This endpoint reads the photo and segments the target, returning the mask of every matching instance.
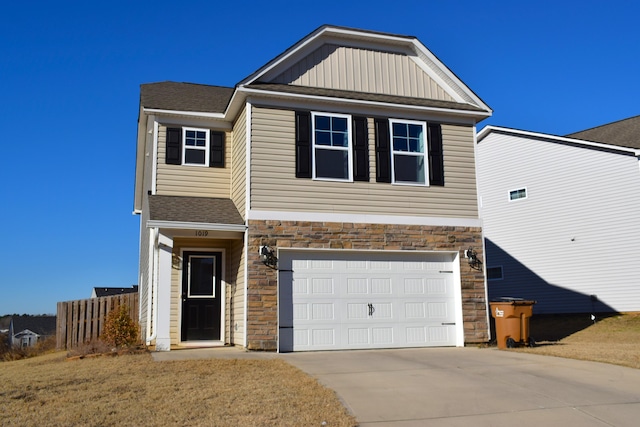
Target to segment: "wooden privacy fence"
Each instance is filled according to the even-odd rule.
[[[134,322],[138,323],[138,312],[139,294],[135,292],[126,294],[88,299],[63,302],[57,302],[56,341],[57,350],[68,350],[96,339],[102,334],[106,317],[110,311],[122,305],[126,305],[129,310],[129,315]]]

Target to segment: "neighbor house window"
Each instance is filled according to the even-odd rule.
[[[502,266],[498,266],[496,267],[487,267],[486,273],[487,275],[487,280],[501,280],[503,279],[503,275]]]
[[[351,121],[350,116],[346,115],[318,113],[312,113],[313,162],[313,178],[343,181],[352,181],[351,128]]]
[[[209,130],[205,129],[189,128],[185,127],[183,130],[183,165],[197,165],[208,166],[209,152]]]
[[[523,188],[519,189],[513,190],[509,192],[509,200],[511,201],[528,198],[527,197],[527,192],[526,188]]]
[[[390,120],[392,149],[392,158],[391,165],[392,169],[393,183],[406,184],[427,185],[427,181],[426,177],[428,176],[426,157],[426,123],[422,122]]]

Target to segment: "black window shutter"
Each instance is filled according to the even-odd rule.
[[[353,117],[353,165],[354,181],[369,181],[369,163],[368,140],[367,117]]]
[[[310,112],[304,111],[297,111],[295,114],[295,135],[296,139],[295,144],[296,149],[295,153],[296,173],[297,178],[312,178],[311,163],[311,116]]]
[[[389,131],[389,124],[388,119],[375,119],[375,138],[376,145],[375,149],[376,153],[376,181],[380,182],[391,183],[391,151]]]
[[[166,133],[166,164],[180,165],[182,162],[182,128],[167,128]]]
[[[428,139],[429,177],[430,185],[439,186],[444,186],[444,172],[443,147],[441,125],[436,123],[428,123],[427,127]]]
[[[225,167],[225,132],[210,131],[210,158],[209,165],[210,167],[223,168]]]

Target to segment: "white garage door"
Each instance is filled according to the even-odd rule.
[[[452,254],[412,253],[338,252],[282,251],[280,256],[279,305],[279,351],[293,351],[448,346],[456,345],[461,319],[457,319],[456,294]]]

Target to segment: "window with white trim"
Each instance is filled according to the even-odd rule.
[[[509,193],[509,201],[513,201],[527,198],[527,189],[525,188],[519,188],[521,189],[511,190]]]
[[[192,165],[209,166],[209,153],[210,147],[209,140],[210,138],[208,129],[191,128],[185,127],[183,129],[183,165]]]
[[[428,174],[426,156],[426,122],[399,120],[390,119],[391,145],[391,158],[392,182],[398,184],[428,185]]]
[[[351,143],[351,118],[349,115],[320,113],[312,113],[313,176],[314,179],[321,179],[341,181],[353,181],[353,176],[352,156]]]

